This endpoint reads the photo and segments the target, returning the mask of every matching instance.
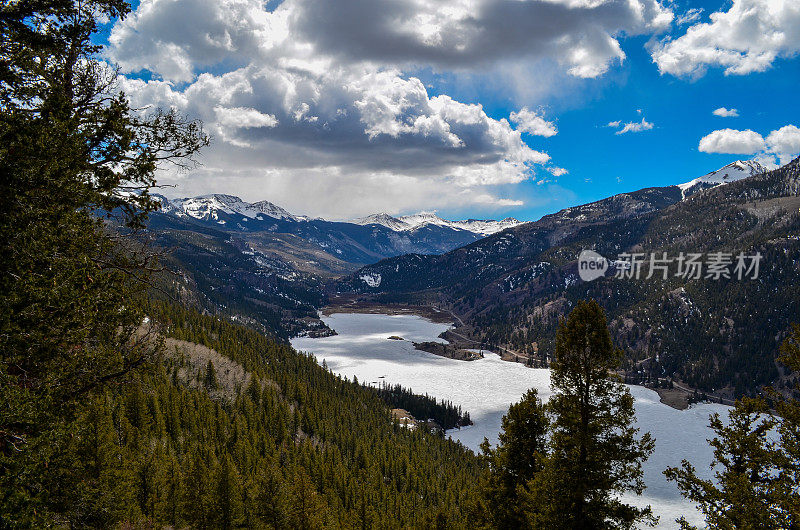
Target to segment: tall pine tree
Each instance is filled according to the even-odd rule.
[[[551,367],[551,382],[554,393],[548,404],[552,427],[549,454],[544,469],[535,475],[528,498],[532,527],[553,529],[606,529],[631,528],[635,523],[654,523],[650,508],[639,508],[623,503],[619,495],[631,491],[640,495],[645,487],[642,477],[642,462],[654,451],[654,443],[648,432],[639,438],[635,422],[633,399],[628,389],[618,381],[614,372],[621,364],[623,352],[613,347],[602,308],[594,301],[580,301],[565,321],[561,322],[556,336],[555,359]]]
[[[681,467],[668,468],[665,473],[668,479],[676,482],[684,497],[694,502],[705,517],[706,526],[711,529],[748,528],[771,529],[800,529],[800,404],[797,400],[771,391],[774,402],[773,411],[763,399],[745,398],[737,401],[726,424],[717,413],[711,416],[710,425],[716,435],[710,442],[714,450],[715,480],[702,479],[688,461],[683,461]],[[781,347],[780,361],[794,372],[800,371],[800,325],[795,324]],[[682,529],[694,528],[681,518]]]
[[[125,16],[130,6],[123,0],[24,0],[0,3],[0,212],[0,245],[5,250],[0,269],[0,419],[0,524],[46,525],[50,499],[61,495],[43,480],[60,472],[54,467],[76,429],[72,423],[89,394],[146,363],[154,353],[154,341],[139,332],[143,317],[138,303],[143,287],[140,281],[154,264],[137,239],[120,235],[141,227],[146,214],[157,205],[147,191],[154,185],[154,173],[159,164],[170,159],[180,164],[208,142],[198,123],[184,122],[177,114],[155,112],[145,117],[130,109],[127,99],[116,87],[117,72],[100,59],[95,37],[100,22]],[[56,486],[70,488],[69,481],[58,480]],[[113,221],[121,230],[109,230],[108,221]]]
[[[547,452],[547,434],[549,425],[544,406],[539,398],[536,389],[530,389],[519,402],[511,405],[508,412],[502,419],[502,430],[499,436],[499,445],[493,449],[485,438],[481,448],[489,465],[483,488],[487,507],[489,525],[494,528],[511,530],[528,528],[528,517],[525,513],[522,498],[527,490],[528,483],[542,470]]]

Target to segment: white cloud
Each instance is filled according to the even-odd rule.
[[[702,138],[699,143],[699,150],[703,152],[748,155],[756,155],[756,159],[767,167],[776,167],[787,163],[800,154],[800,128],[790,124],[770,132],[765,138],[757,132],[750,130],[740,130],[728,129],[716,130]]]
[[[779,129],[771,132],[766,138],[766,143],[769,152],[774,154],[779,160],[781,164],[785,164],[789,162],[800,153],[800,128],[793,125],[787,125]]]
[[[167,106],[204,121],[215,142],[203,155],[204,167],[189,174],[164,175],[183,193],[229,190],[250,198],[270,198],[291,208],[302,197],[300,212],[349,215],[387,208],[377,206],[388,196],[388,204],[405,203],[404,210],[417,210],[435,197],[434,207],[458,195],[458,204],[516,205],[516,199],[498,198],[497,187],[534,179],[538,167],[550,163],[550,156],[526,144],[522,133],[548,137],[558,132],[554,123],[524,107],[505,119],[490,118],[480,105],[463,103],[445,94],[431,96],[421,80],[405,72],[427,67],[456,76],[490,77],[492,68],[529,73],[544,65],[572,78],[598,77],[626,57],[619,42],[630,35],[654,35],[670,26],[674,14],[657,0],[556,0],[512,2],[501,0],[285,0],[269,13],[261,0],[142,0],[135,12],[112,27],[107,55],[127,73],[150,71],[150,82],[128,78],[120,81],[136,107]],[[372,199],[359,202],[367,193]]]
[[[346,217],[392,206],[392,200],[384,201],[384,196],[392,197],[407,210],[419,209],[420,205],[445,207],[455,188],[467,191],[454,205],[515,206],[513,202],[489,201],[486,197],[495,197],[494,186],[519,183],[534,176],[535,168],[550,161],[548,154],[530,148],[507,120],[489,118],[480,105],[461,103],[445,95],[430,97],[424,85],[415,77],[404,78],[399,71],[375,71],[358,68],[341,68],[318,74],[296,62],[291,72],[274,66],[250,66],[221,75],[203,74],[181,89],[163,81],[122,80],[123,89],[131,95],[133,106],[151,105],[174,108],[193,117],[201,118],[216,140],[202,155],[203,168],[188,174],[161,175],[183,194],[231,191],[225,186],[233,186],[241,195],[256,199],[267,198],[304,213]],[[337,189],[311,184],[311,178],[337,183]],[[371,200],[356,200],[367,191],[376,194]],[[285,182],[296,182],[300,188],[290,189]],[[415,192],[424,189],[430,196]]]
[[[568,173],[568,172],[569,171],[564,168],[553,166],[552,167],[548,167],[547,169],[552,175],[557,177],[562,176]]]
[[[652,56],[662,74],[702,76],[708,67],[723,67],[727,75],[734,74],[740,75],[767,70],[778,57],[791,57],[800,52],[800,3],[796,0],[733,0],[728,11],[711,13],[709,23],[701,23],[690,26],[685,34],[674,40],[666,39],[653,47]]]
[[[227,107],[215,106],[214,110],[218,123],[226,127],[235,128],[244,128],[273,127],[278,126],[278,120],[274,115],[261,113],[257,110],[252,108],[239,107],[225,108]]]
[[[751,130],[738,130],[726,128],[721,130],[716,130],[702,138],[699,143],[698,149],[702,152],[752,155],[764,149],[765,145],[763,137],[758,133]]]
[[[609,122],[606,126],[608,127],[615,128],[616,128],[620,126],[622,122],[620,121],[622,120],[617,120]]]
[[[520,200],[503,198],[499,198],[486,194],[478,194],[471,198],[471,202],[478,204],[482,204],[501,207],[514,207],[523,206],[524,202]]]
[[[680,26],[688,24],[695,22],[700,19],[704,10],[701,8],[693,8],[680,15],[676,17],[676,24]]]
[[[614,133],[617,135],[622,135],[630,132],[635,133],[653,129],[654,125],[653,123],[649,122],[643,117],[640,122],[628,122],[623,125],[620,121],[609,122],[608,126],[615,128],[621,125],[623,126]]]
[[[674,14],[657,0],[559,0],[510,2],[503,0],[332,0],[324,2],[313,0],[295,0],[289,2],[293,11],[293,21],[297,34],[320,45],[320,49],[348,59],[367,60],[397,65],[426,64],[442,69],[482,69],[491,64],[508,59],[552,60],[562,64],[572,76],[595,77],[604,73],[612,64],[625,58],[619,43],[620,36],[651,34],[668,28]]]
[[[530,110],[526,107],[524,107],[517,112],[511,112],[510,116],[510,120],[517,125],[517,130],[528,134],[546,137],[551,137],[557,134],[557,128],[554,123],[546,120],[539,114]]]
[[[739,117],[738,110],[734,108],[732,109],[728,109],[724,107],[721,107],[714,110],[712,114],[719,117]]]
[[[496,62],[506,60],[555,61],[576,77],[596,77],[605,73],[612,64],[626,59],[619,43],[621,36],[652,35],[668,28],[674,17],[673,12],[658,0],[550,0],[538,2],[509,2],[502,0],[373,0],[368,3],[358,0],[286,0],[270,14],[259,0],[143,0],[136,11],[124,21],[116,24],[110,34],[111,56],[127,71],[147,69],[169,80],[188,81],[202,68],[233,60],[241,64],[250,58],[301,49],[320,55],[337,58],[338,62],[368,62],[402,68],[415,65],[430,65],[442,69],[479,71]]]

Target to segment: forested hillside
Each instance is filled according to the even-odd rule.
[[[34,521],[52,520],[61,524],[108,528],[123,522],[139,525],[205,528],[261,527],[276,528],[396,528],[447,524],[447,528],[465,527],[465,513],[473,499],[482,465],[469,450],[429,432],[404,428],[390,418],[389,409],[374,391],[332,375],[311,359],[252,330],[156,301],[148,309],[153,321],[163,324],[167,339],[162,361],[125,382],[93,395],[72,427],[72,436],[64,442],[58,459],[65,471],[41,484],[41,505]]]
[[[48,1],[0,3],[0,207],[0,238],[6,259],[0,261],[0,508],[0,528],[279,528],[464,527],[483,466],[472,452],[425,429],[407,429],[392,421],[388,402],[378,391],[339,378],[278,339],[293,331],[282,327],[286,306],[302,318],[320,301],[285,278],[258,274],[239,243],[210,230],[187,233],[178,228],[154,243],[146,230],[147,216],[159,206],[151,194],[159,167],[190,167],[209,140],[201,124],[171,111],[132,109],[116,83],[117,72],[102,62],[94,38],[107,21],[125,17],[131,6],[122,0],[77,2]],[[453,407],[424,398],[411,404],[434,416],[452,420]],[[163,250],[176,250],[166,261],[179,273],[164,269]],[[179,267],[191,262],[198,274],[186,274]],[[260,297],[246,297],[247,288],[261,288]],[[297,297],[287,306],[274,303],[285,296]],[[242,325],[233,322],[244,314],[255,315]]]

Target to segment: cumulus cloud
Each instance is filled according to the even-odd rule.
[[[751,130],[738,130],[728,128],[720,130],[717,130],[705,136],[700,140],[698,148],[701,152],[712,153],[742,154],[749,155],[757,153],[765,148],[765,143],[763,137],[758,133]]]
[[[510,116],[510,120],[517,125],[517,130],[528,134],[547,137],[551,137],[557,134],[557,129],[555,123],[545,120],[540,114],[530,110],[526,107],[524,107],[517,112],[511,112]]]
[[[757,155],[759,160],[766,161],[768,165],[774,165],[775,159],[781,164],[786,164],[800,153],[800,128],[791,124],[772,131],[765,137],[757,132],[750,130],[740,130],[728,129],[716,130],[702,138],[699,143],[699,150],[703,152],[749,155]]]
[[[673,40],[668,38],[653,47],[652,56],[662,74],[702,76],[709,67],[723,67],[727,75],[740,75],[767,70],[779,57],[791,57],[800,52],[800,3],[795,0],[734,0],[728,10],[712,13],[710,22],[694,24],[688,28],[685,34]]]
[[[523,71],[545,63],[575,78],[595,78],[626,58],[619,41],[629,35],[654,35],[670,26],[674,14],[658,0],[558,0],[514,2],[489,0],[286,0],[269,12],[261,0],[142,0],[133,14],[112,26],[106,57],[130,76],[120,82],[136,107],[173,107],[193,118],[203,119],[215,142],[203,155],[204,168],[191,173],[163,175],[183,193],[231,190],[250,198],[269,198],[292,207],[299,190],[284,185],[287,181],[309,186],[299,197],[320,210],[305,213],[349,216],[384,209],[376,195],[371,201],[357,201],[366,193],[389,196],[389,205],[409,202],[409,209],[420,209],[431,195],[441,203],[458,195],[458,204],[516,206],[518,200],[499,197],[498,187],[534,179],[538,170],[557,172],[546,153],[528,145],[521,135],[552,136],[558,132],[554,123],[525,107],[503,119],[490,118],[479,104],[465,104],[445,94],[432,95],[412,72],[421,67],[478,77],[497,64],[523,65]],[[336,184],[336,189],[310,184],[314,178]],[[149,71],[142,81],[135,73]]]
[[[615,133],[616,135],[620,135],[628,133],[635,133],[653,129],[654,125],[653,123],[649,122],[643,117],[641,121],[637,122],[630,122],[624,123],[620,120],[613,121],[608,123],[606,127],[619,128]]]
[[[475,70],[506,59],[555,60],[576,77],[597,77],[625,58],[619,40],[621,35],[650,35],[667,29],[675,15],[658,0],[551,0],[539,2],[509,2],[502,0],[373,0],[366,3],[360,0],[286,0],[272,12],[265,11],[262,2],[254,0],[143,0],[136,11],[124,21],[115,25],[110,35],[111,55],[127,72],[146,68],[168,80],[189,81],[198,68],[282,52],[290,48],[338,58],[337,62],[368,62],[399,67],[430,65],[438,68]]]
[[[800,153],[800,128],[793,125],[787,125],[779,129],[771,132],[765,139],[769,152],[774,154],[779,160],[781,164],[785,164],[789,162]]]
[[[553,176],[557,177],[562,176],[568,173],[568,172],[569,171],[564,168],[554,166],[546,168]]]
[[[721,107],[714,110],[712,114],[719,117],[739,117],[738,110],[734,108],[732,109],[728,109],[724,107]]]
[[[176,184],[182,193],[221,191],[232,185],[244,195],[254,199],[267,198],[315,215],[347,216],[372,212],[382,199],[359,201],[346,199],[360,197],[364,190],[409,202],[409,209],[419,209],[421,201],[432,207],[438,205],[409,189],[424,189],[443,204],[456,188],[470,191],[458,204],[515,206],[513,202],[490,201],[486,198],[495,196],[490,187],[521,182],[534,177],[535,169],[551,160],[548,154],[530,148],[507,120],[489,118],[480,105],[461,103],[445,95],[431,97],[420,80],[394,71],[375,72],[369,69],[335,69],[321,74],[296,62],[291,72],[274,66],[249,66],[220,75],[205,73],[181,89],[165,81],[121,79],[122,87],[138,108],[148,105],[173,108],[204,121],[215,140],[202,158],[203,168],[188,175],[163,175],[165,182]],[[306,183],[309,176],[338,183],[337,191],[309,184],[305,193],[282,185],[266,186],[267,181]],[[295,204],[297,196],[302,197],[303,205]],[[270,189],[278,195],[262,195]],[[319,210],[308,212],[310,204]]]
[[[474,68],[512,57],[516,59],[523,57],[552,59],[564,65],[573,76],[595,77],[605,72],[612,63],[625,58],[618,41],[620,35],[650,34],[668,28],[674,14],[657,0],[633,0],[622,2],[611,0],[552,0],[537,2],[510,2],[502,0],[373,0],[369,2],[358,0],[297,0],[291,4],[296,10],[293,20],[298,34],[320,44],[321,48],[351,60],[367,60],[397,64],[426,64],[446,69]]]

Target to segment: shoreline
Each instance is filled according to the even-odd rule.
[[[320,313],[325,316],[336,314],[372,314],[395,315],[412,315],[421,317],[435,323],[448,323],[455,326],[454,317],[451,312],[439,310],[429,306],[419,306],[403,304],[385,304],[362,300],[343,300],[327,305],[320,309]],[[660,402],[676,410],[685,410],[690,407],[689,400],[690,394],[680,389],[669,389],[651,388],[644,385],[633,385],[655,391],[659,396]],[[500,353],[492,352],[498,355],[503,360],[507,362],[514,362],[513,357],[505,356]],[[448,341],[448,345],[458,348],[458,343],[443,337]],[[445,332],[443,336],[449,334]]]
[[[455,325],[454,318],[449,312],[438,310],[428,306],[415,306],[403,304],[390,305],[360,300],[350,300],[348,301],[339,301],[325,306],[320,309],[320,313],[325,316],[329,316],[336,313],[351,314],[373,314],[396,315],[413,315],[422,317],[436,323]]]

